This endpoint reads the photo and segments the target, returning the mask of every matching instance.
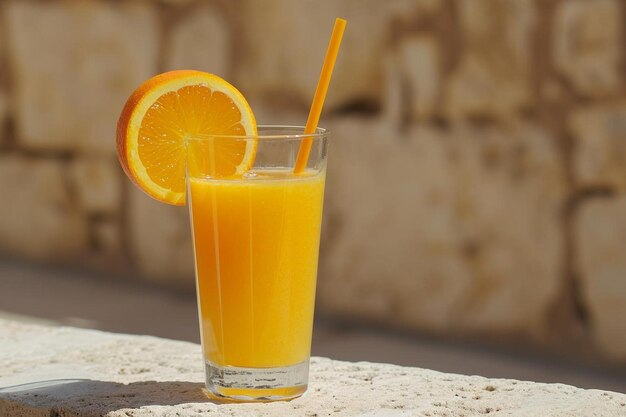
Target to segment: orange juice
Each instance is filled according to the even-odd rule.
[[[310,351],[325,173],[307,173],[295,177],[292,170],[263,170],[239,179],[209,179],[189,178],[189,193],[191,209],[202,342],[205,360],[213,365],[258,368],[291,366],[308,360]]]

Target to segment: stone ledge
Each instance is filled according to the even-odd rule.
[[[123,335],[63,327],[45,327],[0,320],[0,416],[86,416],[130,417],[149,416],[190,416],[205,413],[212,416],[358,416],[405,417],[418,415],[431,416],[470,416],[486,414],[497,416],[626,416],[626,395],[598,390],[584,390],[561,384],[548,384],[448,374],[422,369],[364,362],[352,363],[320,358],[312,358],[310,390],[304,397],[293,401],[267,404],[219,404],[211,402],[201,392],[203,377],[199,345],[144,336]]]

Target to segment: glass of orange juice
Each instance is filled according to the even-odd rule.
[[[307,390],[326,164],[328,131],[320,128],[314,134],[305,136],[303,127],[277,126],[259,126],[257,136],[229,136],[209,135],[187,139],[187,186],[195,256],[196,278],[202,346],[206,370],[206,387],[212,396],[244,401],[289,399],[299,396]],[[223,178],[215,174],[220,154],[210,151],[224,146],[230,147],[230,154],[242,159],[241,152],[252,152],[254,157],[242,172]],[[306,169],[300,173],[294,173],[296,157],[302,140],[309,140],[312,145]]]

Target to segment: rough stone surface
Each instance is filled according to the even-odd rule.
[[[93,214],[114,214],[119,213],[121,206],[122,178],[121,179],[122,171],[117,161],[110,157],[99,157],[81,156],[72,163],[71,170],[72,181],[76,191],[80,208],[86,212]]]
[[[121,3],[91,2],[7,2],[4,7],[9,43],[9,53],[14,79],[17,136],[21,145],[30,149],[61,151],[88,150],[108,154],[114,154],[115,125],[121,109],[130,92],[156,71],[158,33],[156,16],[147,4],[136,2]]]
[[[310,389],[305,396],[292,401],[261,404],[228,404],[209,401],[202,392],[203,370],[199,345],[144,336],[131,336],[68,328],[45,327],[0,321],[0,335],[5,342],[0,360],[3,371],[0,381],[0,414],[21,417],[58,415],[122,417],[161,416],[194,416],[206,413],[217,416],[309,416],[313,415],[399,417],[419,415],[483,415],[570,417],[596,415],[606,417],[623,416],[626,411],[626,395],[607,391],[585,390],[562,384],[546,384],[440,373],[424,369],[364,362],[355,363],[335,361],[324,358],[311,358]]]
[[[40,260],[57,260],[66,259],[78,255],[86,246],[86,224],[73,205],[69,189],[65,181],[63,168],[61,162],[14,156],[9,155],[0,157],[0,226],[0,250],[12,254]]]
[[[432,38],[421,36],[414,36],[404,40],[400,47],[400,63],[408,91],[404,93],[410,98],[410,112],[413,118],[420,120],[432,116],[435,112],[438,101],[440,89],[440,76],[441,72],[439,51],[436,43]]]
[[[626,304],[624,300],[626,296],[626,258],[625,254],[626,240],[626,195],[611,199],[594,199],[583,203],[577,216],[576,225],[576,249],[578,256],[578,272],[584,302],[591,319],[592,330],[601,348],[615,358],[626,359]]]
[[[131,248],[131,255],[138,270],[145,278],[170,284],[174,286],[193,288],[194,266],[190,226],[187,208],[171,206],[155,201],[140,191],[134,185],[128,185],[129,207],[126,226]]]
[[[230,30],[224,17],[217,11],[209,7],[203,7],[199,9],[194,9],[182,19],[178,20],[171,32],[167,41],[168,52],[165,65],[167,70],[182,69],[197,69],[216,74],[228,79],[232,48]]]
[[[563,173],[551,137],[536,127],[523,125],[511,130],[458,127],[450,134],[426,128],[390,135],[387,127],[377,122],[353,119],[334,122],[328,125],[334,133],[327,188],[325,239],[322,249],[319,295],[320,306],[328,312],[392,323],[396,326],[419,328],[436,331],[455,329],[487,332],[504,330],[529,331],[544,327],[546,314],[559,292],[563,244],[558,222],[564,191]]]
[[[581,108],[571,114],[569,128],[575,140],[574,173],[577,186],[582,188],[597,187],[608,187],[622,192],[626,191],[626,102],[618,106],[596,105]]]
[[[623,70],[620,66],[620,54],[624,54],[624,32],[625,28],[622,10],[624,3],[617,0],[570,0],[560,2],[556,13],[553,44],[555,65],[561,74],[565,76],[578,92],[591,97],[599,97],[614,94],[624,82]]]
[[[418,1],[393,0],[381,2],[375,0],[332,2],[277,0],[260,2],[248,0],[243,8],[237,9],[243,22],[240,28],[243,43],[240,49],[247,51],[237,58],[237,82],[246,96],[258,94],[290,96],[305,108],[309,105],[317,82],[333,23],[329,16],[345,17],[349,22],[344,37],[325,107],[327,111],[341,105],[359,101],[379,101],[383,90],[383,76],[382,57],[390,38],[393,18],[424,14],[434,10],[440,1]]]
[[[526,0],[514,0],[508,1],[490,0],[478,2],[471,0],[463,0],[458,3],[461,29],[464,43],[464,51],[447,84],[446,101],[446,110],[450,117],[456,118],[466,116],[480,117],[487,116],[506,117],[529,103],[530,97],[530,67],[532,36],[536,20],[534,3]]]

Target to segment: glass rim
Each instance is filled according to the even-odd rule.
[[[265,141],[272,140],[300,140],[305,138],[318,139],[322,139],[330,135],[330,131],[321,127],[317,127],[315,133],[307,134],[304,133],[305,126],[293,125],[278,125],[265,124],[261,125],[257,125],[257,135],[234,135],[206,134],[196,135],[186,138],[187,141],[198,141],[207,140],[213,138],[218,138],[240,140],[261,140]],[[258,133],[259,130],[271,130],[280,130],[300,132],[292,134],[291,133],[261,134]]]

